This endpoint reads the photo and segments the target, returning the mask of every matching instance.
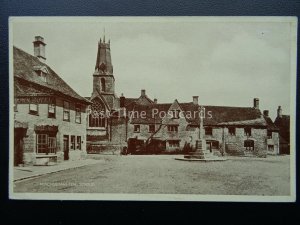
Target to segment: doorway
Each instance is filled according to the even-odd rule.
[[[64,156],[64,160],[69,160],[69,137],[68,135],[64,135],[63,138],[63,144]]]
[[[23,140],[26,135],[27,129],[28,128],[15,128],[14,131],[14,166],[17,166],[24,163],[23,159],[24,145],[24,140]]]

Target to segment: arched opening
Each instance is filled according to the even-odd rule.
[[[101,78],[101,91],[105,92],[106,91],[105,88],[106,90],[105,79],[103,78]]]
[[[91,112],[89,116],[89,127],[106,127],[106,113],[105,108],[102,102],[97,98],[92,101],[93,103],[91,106]]]

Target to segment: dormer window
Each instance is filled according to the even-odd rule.
[[[43,82],[47,82],[47,80],[48,70],[46,66],[34,66],[34,70],[36,73],[40,78]]]

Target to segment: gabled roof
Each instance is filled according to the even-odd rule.
[[[283,115],[280,117],[277,116],[274,122],[275,125],[281,129],[288,129],[289,131],[290,123],[290,115]]]
[[[272,119],[268,116],[264,116],[264,118],[266,121],[267,125],[267,129],[273,131],[279,131],[279,128],[273,123]]]
[[[34,84],[44,88],[49,89],[56,93],[62,94],[88,104],[91,104],[88,100],[82,97],[78,94],[61,78],[47,65],[39,60],[39,59],[14,46],[13,51],[14,70],[13,71],[15,80],[19,79],[30,82]],[[38,68],[47,71],[47,80],[46,82],[41,79],[36,72]]]
[[[205,113],[205,117],[203,121],[204,126],[262,126],[266,127],[268,124],[275,129],[270,121],[266,121],[263,116],[260,110],[252,107],[238,107],[218,106],[214,106],[204,105]],[[127,111],[139,111],[137,112],[146,111],[147,118],[143,120],[141,119],[135,119],[131,121],[137,123],[151,123],[161,121],[161,118],[152,118],[152,110],[157,108],[158,112],[163,111],[167,113],[173,103],[161,103],[145,105],[140,105],[135,102],[129,101],[130,102],[126,107]],[[178,103],[181,108],[183,109],[185,117],[189,124],[195,126],[199,126],[199,105],[195,104],[192,102],[188,102],[186,103]],[[209,113],[211,116],[210,118]]]

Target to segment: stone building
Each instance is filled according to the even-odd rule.
[[[126,124],[127,136],[127,141],[136,140],[134,141],[142,144],[150,140],[157,140],[164,151],[182,151],[188,145],[194,148],[199,135],[199,115],[203,116],[206,145],[207,149],[216,154],[248,155],[265,156],[268,154],[279,154],[278,129],[273,123],[266,110],[263,115],[259,109],[259,100],[255,97],[253,107],[233,107],[201,105],[198,102],[198,96],[194,96],[191,102],[184,103],[180,103],[176,100],[172,103],[157,103],[156,99],[152,102],[140,104],[140,99],[146,92],[142,90],[141,97],[136,99],[125,100],[125,108],[129,116],[129,120]],[[202,114],[198,110],[202,107]],[[144,111],[145,117],[141,116]]]
[[[281,106],[278,106],[277,112],[277,116],[274,122],[275,125],[279,128],[280,142],[280,154],[290,154],[290,116],[288,115],[283,115]]]
[[[111,59],[110,42],[106,43],[105,38],[98,43],[98,50],[96,61],[95,71],[93,75],[93,94],[86,99],[92,101],[87,131],[87,135],[88,151],[96,153],[104,150],[116,148],[119,149],[124,146],[128,146],[129,151],[136,151],[139,147],[147,145],[152,151],[177,152],[195,148],[195,143],[199,136],[199,124],[200,106],[204,111],[204,124],[206,145],[208,149],[216,154],[225,154],[266,156],[268,154],[278,154],[279,148],[278,128],[274,124],[268,114],[266,109],[262,114],[259,108],[259,99],[255,98],[252,107],[232,107],[203,105],[198,102],[198,96],[194,96],[191,102],[180,103],[176,99],[171,103],[158,103],[156,99],[152,99],[148,97],[145,90],[141,90],[141,95],[137,98],[128,98],[122,95],[118,98],[115,93],[114,85],[115,79],[113,73],[113,68]]]
[[[87,100],[79,95],[46,64],[45,49],[46,45],[42,37],[36,36],[34,42],[34,55],[29,54],[16,47],[13,47],[13,63],[14,85],[14,135],[15,165],[24,164],[47,165],[53,162],[59,162],[63,160],[73,160],[80,159],[86,152],[86,116],[87,106],[91,103]]]

